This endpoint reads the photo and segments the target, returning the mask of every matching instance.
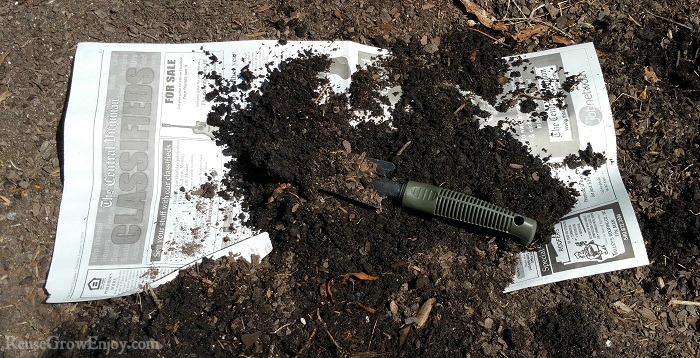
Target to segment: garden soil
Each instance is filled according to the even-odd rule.
[[[0,48],[0,116],[7,125],[0,129],[2,225],[0,265],[3,355],[103,356],[106,350],[14,349],[9,342],[46,339],[156,342],[161,356],[562,356],[697,356],[698,334],[700,199],[698,176],[700,101],[700,21],[697,4],[669,1],[572,3],[523,1],[483,4],[487,13],[504,20],[502,28],[474,16],[470,4],[433,2],[204,2],[172,9],[158,3],[19,3],[0,6],[4,48]],[[379,68],[359,72],[349,98],[342,93],[322,92],[326,59],[309,53],[270,72],[249,106],[229,111],[223,86],[210,96],[215,111],[207,120],[228,130],[216,140],[239,158],[224,185],[245,196],[252,227],[271,233],[274,249],[267,258],[250,263],[229,258],[208,261],[182,272],[174,282],[134,296],[81,304],[45,305],[43,287],[53,245],[60,196],[61,120],[74,46],[78,41],[179,42],[238,40],[253,38],[292,40],[345,39],[389,49],[396,55]],[[334,178],[370,172],[359,169],[364,155],[395,162],[397,170],[390,176],[398,181],[417,180],[468,193],[537,219],[541,226],[539,242],[574,202],[574,192],[551,178],[544,158],[533,157],[505,131],[477,128],[481,113],[456,88],[471,90],[494,103],[501,84],[515,74],[505,73],[501,56],[590,41],[595,44],[607,84],[616,125],[618,161],[649,250],[652,265],[502,294],[513,273],[516,253],[523,248],[511,238],[412,212],[384,199],[379,210],[322,191]],[[394,130],[383,124],[346,125],[356,109],[377,110],[378,88],[386,78],[404,90],[393,118]],[[509,35],[535,24],[547,24],[524,40]],[[576,160],[600,162],[598,154],[583,150]],[[154,356],[154,351],[133,349],[130,356]],[[518,103],[520,110],[532,111],[531,103]]]

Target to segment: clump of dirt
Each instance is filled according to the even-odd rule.
[[[562,163],[571,169],[587,165],[595,169],[599,168],[601,166],[605,163],[606,159],[605,154],[596,152],[593,151],[591,143],[589,141],[585,150],[580,150],[578,155],[574,154],[570,154],[564,158]]]
[[[377,96],[381,88],[383,81],[381,81],[381,71],[376,67],[369,67],[364,70],[353,73],[351,77],[351,81],[352,85],[349,89],[350,103],[351,107],[357,110],[363,110],[368,112],[373,116],[379,116],[383,114],[383,110],[381,104],[387,104],[388,100],[385,96]]]
[[[358,154],[351,152],[351,147],[348,141],[344,141],[345,146],[344,150],[337,151],[332,153],[332,162],[326,163],[336,169],[336,173],[327,178],[322,178],[322,182],[325,187],[321,188],[331,194],[337,194],[345,198],[369,205],[380,209],[383,199],[371,183],[378,177],[377,164],[367,158],[365,153]]]
[[[526,322],[511,322],[498,303],[505,287],[513,278],[517,251],[524,249],[509,237],[403,209],[384,199],[381,211],[330,195],[321,190],[339,176],[346,183],[348,173],[360,173],[363,189],[376,168],[366,165],[365,155],[394,162],[397,168],[388,178],[400,182],[415,180],[452,189],[504,206],[538,221],[538,242],[548,241],[554,224],[575,204],[574,192],[552,177],[549,168],[506,131],[491,127],[479,129],[479,117],[487,114],[470,103],[469,91],[494,103],[505,78],[504,50],[481,36],[466,32],[448,35],[437,52],[424,52],[418,42],[395,44],[392,56],[380,63],[391,85],[401,85],[402,94],[387,123],[362,122],[352,127],[356,109],[367,109],[367,101],[353,102],[353,98],[377,99],[375,70],[360,70],[364,90],[352,86],[350,99],[345,93],[331,93],[323,76],[330,66],[329,58],[306,53],[286,61],[271,71],[260,88],[249,92],[245,108],[236,107],[227,94],[241,88],[222,80],[207,124],[219,126],[218,141],[235,157],[224,185],[245,197],[250,217],[247,225],[270,233],[275,251],[260,265],[251,266],[225,261],[213,263],[206,261],[156,292],[165,305],[122,298],[110,301],[125,314],[115,316],[104,310],[96,313],[99,320],[88,325],[88,334],[107,338],[126,334],[132,339],[156,339],[168,352],[197,352],[200,346],[224,354],[288,354],[341,355],[364,352],[408,356],[446,351],[452,354],[516,348],[506,342],[504,332],[523,331],[533,336]]]

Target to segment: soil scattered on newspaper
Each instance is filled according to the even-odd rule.
[[[361,195],[373,189],[370,180],[376,176],[365,156],[394,161],[396,168],[390,177],[398,182],[421,181],[463,192],[511,209],[539,222],[537,242],[552,236],[553,226],[575,203],[575,192],[553,177],[541,158],[536,158],[508,132],[490,127],[479,129],[479,119],[485,115],[460,89],[476,93],[494,104],[504,79],[506,50],[471,32],[455,32],[442,40],[442,47],[433,53],[423,51],[418,41],[398,44],[391,49],[394,55],[377,67],[361,70],[353,77],[359,81],[345,93],[332,93],[323,75],[332,63],[326,56],[304,53],[272,69],[262,85],[248,94],[245,108],[235,108],[229,98],[249,86],[250,76],[237,76],[236,83],[205,73],[218,82],[209,97],[215,101],[207,123],[219,127],[218,141],[235,157],[226,183],[234,194],[242,194],[251,217],[247,225],[270,233],[275,251],[260,265],[233,264],[229,261],[209,262],[197,269],[189,270],[176,282],[154,293],[167,303],[152,313],[149,320],[126,318],[143,308],[128,302],[115,321],[106,317],[88,329],[90,335],[107,336],[126,333],[160,342],[165,351],[196,351],[199,346],[212,347],[216,353],[295,354],[306,350],[324,355],[359,353],[414,355],[440,349],[477,351],[491,344],[500,349],[499,337],[509,349],[527,350],[536,337],[528,325],[505,320],[508,313],[495,305],[515,273],[515,254],[524,248],[509,237],[399,208],[389,200],[377,201],[380,210],[329,194],[327,189]],[[391,79],[389,86],[400,85],[402,92],[388,123],[363,122],[352,128],[350,122],[379,111],[377,104],[388,102],[380,93],[383,78]],[[478,49],[478,53],[458,51],[462,48]],[[140,324],[122,325],[124,318]],[[183,324],[194,318],[200,325]],[[465,317],[475,320],[464,326]],[[519,332],[517,340],[509,334]]]
[[[231,355],[254,356],[594,356],[599,357],[698,356],[700,290],[700,187],[698,123],[700,119],[700,20],[696,3],[671,0],[576,2],[521,0],[511,2],[337,1],[236,2],[213,0],[179,5],[176,13],[167,2],[104,2],[86,3],[22,1],[1,3],[0,82],[0,243],[0,356],[40,356],[45,349],[17,347],[22,343],[72,342],[85,339],[134,344],[129,356],[193,356]],[[269,133],[279,128],[261,118],[262,127],[243,126],[266,144],[244,141],[239,150],[261,149],[234,167],[254,215],[250,223],[271,233],[276,248],[268,258],[252,264],[228,259],[209,261],[182,273],[176,281],[151,292],[100,302],[60,305],[43,305],[45,279],[52,252],[61,188],[62,139],[61,120],[77,41],[134,42],[183,42],[260,39],[347,39],[370,45],[391,47],[403,62],[390,66],[415,112],[398,114],[399,133],[369,124],[352,131],[343,125],[351,112],[331,105],[348,101],[337,96],[317,104],[318,88],[288,87],[295,79],[316,80],[312,73],[323,66],[323,59],[308,59],[316,68],[279,82],[302,95],[300,104],[276,110],[304,109],[312,121],[327,120],[329,127],[308,127],[318,148],[297,147],[299,133]],[[362,167],[361,153],[396,162],[395,180],[422,180],[482,197],[547,222],[543,215],[561,215],[534,206],[545,193],[517,180],[528,170],[543,179],[542,165],[526,156],[502,132],[477,132],[472,123],[478,112],[467,105],[455,114],[461,98],[449,84],[458,84],[487,98],[500,78],[496,58],[505,53],[521,53],[593,41],[602,66],[615,121],[618,162],[649,251],[650,266],[537,287],[508,295],[499,293],[514,268],[512,254],[518,247],[507,239],[409,212],[384,201],[381,212],[318,191],[321,183],[313,180],[331,168],[329,183],[355,174],[363,185],[373,172]],[[385,99],[375,94],[375,72],[359,72],[349,105],[376,112]],[[459,79],[444,66],[474,55],[478,66]],[[52,352],[63,356],[104,356],[106,351],[77,349]],[[465,149],[490,142],[498,144],[477,152],[491,159],[479,158]],[[275,144],[308,156],[280,157]],[[537,111],[532,100],[513,104],[523,112]],[[601,159],[585,150],[571,164]],[[137,349],[148,340],[158,341],[161,351]],[[470,31],[455,43],[449,38],[456,28]],[[255,155],[271,155],[269,164]],[[299,166],[283,164],[306,158]],[[275,104],[262,96],[257,103]],[[478,169],[457,164],[486,165]],[[398,40],[411,45],[390,46]],[[534,200],[521,200],[529,192]]]

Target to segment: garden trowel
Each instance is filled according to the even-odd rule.
[[[518,237],[523,245],[527,246],[533,241],[537,226],[537,222],[530,218],[517,214],[510,210],[471,196],[429,184],[412,181],[400,183],[388,179],[384,177],[396,168],[393,163],[372,158],[365,158],[375,164],[377,176],[371,178],[371,184],[381,198],[388,197],[392,198],[404,207],[441,217],[450,219],[510,234]],[[355,195],[349,196],[345,193],[329,190],[340,195],[376,207],[376,201],[363,200],[369,196],[359,197]]]

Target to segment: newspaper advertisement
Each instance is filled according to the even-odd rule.
[[[77,46],[64,127],[64,187],[54,252],[47,282],[48,303],[84,301],[128,295],[172,280],[183,269],[207,257],[216,258],[234,253],[250,260],[252,255],[263,257],[273,249],[268,235],[242,225],[248,215],[241,208],[242,197],[229,201],[212,194],[226,170],[224,164],[230,160],[213,141],[215,128],[205,122],[212,105],[204,99],[208,81],[202,74],[215,71],[227,78],[236,78],[236,71],[248,66],[261,82],[268,69],[305,50],[328,55],[333,62],[326,76],[337,90],[348,88],[352,72],[388,51],[351,42],[289,41],[241,41],[197,44],[126,44],[82,43]],[[554,171],[565,183],[572,183],[582,194],[574,210],[558,224],[551,244],[520,256],[521,264],[510,290],[646,264],[647,258],[640,232],[617,168],[612,118],[600,69],[592,44],[527,55],[531,81],[537,85],[560,86],[569,72],[581,76],[579,87],[571,92],[564,107],[544,102],[539,105],[553,113],[540,122],[518,117],[524,114],[493,111],[494,115],[483,125],[495,125],[500,118],[517,121],[520,139],[532,147],[534,155],[543,149],[553,156],[551,163],[590,144],[609,159],[602,167],[584,175],[582,169],[559,168]],[[393,88],[385,90],[393,104],[400,92]],[[243,92],[237,100],[244,101]]]

